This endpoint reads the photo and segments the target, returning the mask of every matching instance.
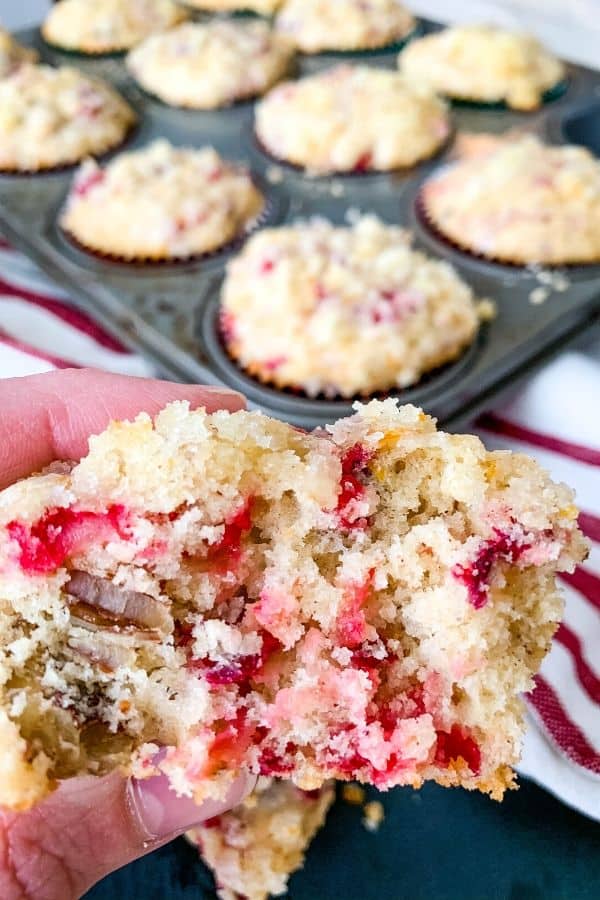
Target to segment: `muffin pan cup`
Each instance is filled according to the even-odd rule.
[[[478,100],[466,97],[453,97],[449,95],[444,96],[453,106],[477,109],[499,110],[500,111],[511,109],[505,101],[488,101]],[[566,78],[559,81],[543,93],[541,100],[542,106],[557,100],[565,94],[569,87],[568,80]],[[530,115],[529,111],[521,110],[512,110],[526,116]]]
[[[566,267],[560,289],[542,268],[501,265],[467,253],[440,239],[416,213],[420,185],[436,168],[451,159],[451,147],[442,156],[403,172],[312,177],[268,158],[254,143],[252,103],[246,103],[225,109],[202,112],[167,107],[140,92],[128,74],[122,59],[74,59],[46,47],[35,30],[19,33],[19,40],[40,50],[44,60],[59,64],[67,61],[114,83],[135,107],[141,121],[127,149],[142,146],[161,135],[177,145],[212,145],[226,158],[248,164],[269,197],[269,214],[258,228],[322,215],[339,224],[350,221],[360,212],[376,214],[386,222],[404,225],[415,233],[415,245],[452,263],[478,296],[495,300],[497,317],[483,325],[475,341],[460,358],[423,378],[418,384],[389,394],[422,406],[448,428],[461,424],[490,402],[492,397],[597,325],[600,318],[600,266]],[[351,411],[350,399],[310,398],[295,390],[280,390],[252,378],[227,354],[219,335],[219,293],[226,263],[240,243],[205,258],[145,265],[114,262],[78,249],[61,231],[56,220],[73,174],[58,170],[41,176],[0,175],[0,228],[12,243],[28,254],[108,330],[128,346],[143,353],[155,366],[157,374],[175,379],[225,385],[246,392],[250,405],[305,428],[322,425]],[[502,133],[511,129],[528,130],[556,143],[569,139],[587,143],[600,155],[600,73],[569,66],[568,86],[563,95],[537,112],[528,114],[500,109],[455,107],[451,113],[455,131]],[[301,75],[333,62],[328,56],[299,57]],[[395,68],[396,54],[372,55],[367,64]]]
[[[431,239],[435,240],[440,250],[457,254],[495,266],[518,272],[524,269],[534,272],[538,271],[546,273],[550,276],[554,273],[562,273],[569,279],[581,277],[587,278],[594,277],[600,277],[600,259],[580,262],[561,263],[549,262],[529,265],[503,257],[499,257],[472,249],[467,243],[463,244],[443,232],[428,212],[423,192],[420,188],[415,195],[414,204],[414,215],[420,229],[428,234]]]
[[[423,26],[420,21],[416,21],[414,27],[404,35],[382,45],[365,48],[325,49],[312,53],[300,50],[298,52],[307,59],[319,58],[321,62],[325,62],[332,65],[344,61],[348,62],[367,63],[380,56],[396,55],[412,40],[423,35]]]

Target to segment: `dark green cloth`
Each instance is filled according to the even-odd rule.
[[[457,789],[449,791],[430,784],[418,792],[406,788],[375,796],[383,801],[387,816],[378,833],[370,834],[361,826],[361,810],[338,800],[323,830],[312,844],[304,870],[291,878],[289,900],[560,900],[600,900],[600,825],[578,814],[529,782],[522,782],[520,791],[510,793],[502,804]],[[211,876],[197,860],[197,853],[181,839],[113,875],[87,894],[87,900],[212,900],[215,896]]]

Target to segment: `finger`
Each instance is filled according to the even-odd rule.
[[[55,459],[79,459],[86,453],[89,435],[101,432],[112,419],[132,418],[142,410],[153,416],[168,403],[175,400],[187,400],[193,408],[205,406],[209,412],[220,408],[234,411],[245,406],[241,395],[227,389],[174,383],[119,375],[91,369],[67,369],[29,377],[0,380],[0,488],[47,465]]]
[[[255,779],[243,774],[235,781],[223,802],[208,801],[200,806],[185,798],[179,798],[169,789],[164,775],[142,782],[128,782],[116,773],[106,778],[85,777],[66,782],[42,804],[25,814],[0,813],[0,897],[4,900],[75,900],[105,875],[158,847],[189,828],[238,804],[253,788]]]

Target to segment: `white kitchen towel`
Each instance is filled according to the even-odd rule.
[[[561,578],[566,600],[566,615],[533,692],[527,699],[529,724],[520,771],[581,812],[600,821],[600,418],[597,407],[600,400],[600,362],[582,354],[566,352],[523,386],[513,401],[481,417],[474,426],[489,447],[515,449],[531,454],[558,479],[575,488],[581,512],[580,525],[592,543],[591,556],[575,573]],[[91,366],[138,375],[152,374],[149,364],[130,352],[74,306],[25,257],[0,240],[0,377],[23,375],[69,366]]]

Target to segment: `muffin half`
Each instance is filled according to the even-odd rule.
[[[548,649],[563,608],[555,573],[572,569],[586,554],[571,490],[553,482],[533,460],[516,453],[488,452],[475,436],[443,434],[421,410],[389,401],[357,405],[354,415],[310,434],[256,412],[190,411],[186,403],[171,404],[153,420],[143,413],[133,423],[117,422],[90,440],[90,453],[79,462],[24,479],[0,493],[0,766],[0,804],[14,809],[30,807],[65,778],[120,769],[143,779],[163,770],[175,791],[201,799],[224,796],[239,770],[288,779],[304,790],[316,790],[332,778],[369,783],[384,790],[399,785],[420,786],[426,779],[500,796],[513,785],[524,725],[521,692],[527,690]]]
[[[334,782],[326,782],[320,789],[304,791],[283,780],[261,777],[254,792],[237,808],[212,819],[187,834],[188,839],[198,847],[202,859],[213,872],[220,900],[266,900],[271,896],[282,896],[286,891],[289,876],[303,865],[305,853],[314,836],[323,825],[328,811],[335,798]]]

